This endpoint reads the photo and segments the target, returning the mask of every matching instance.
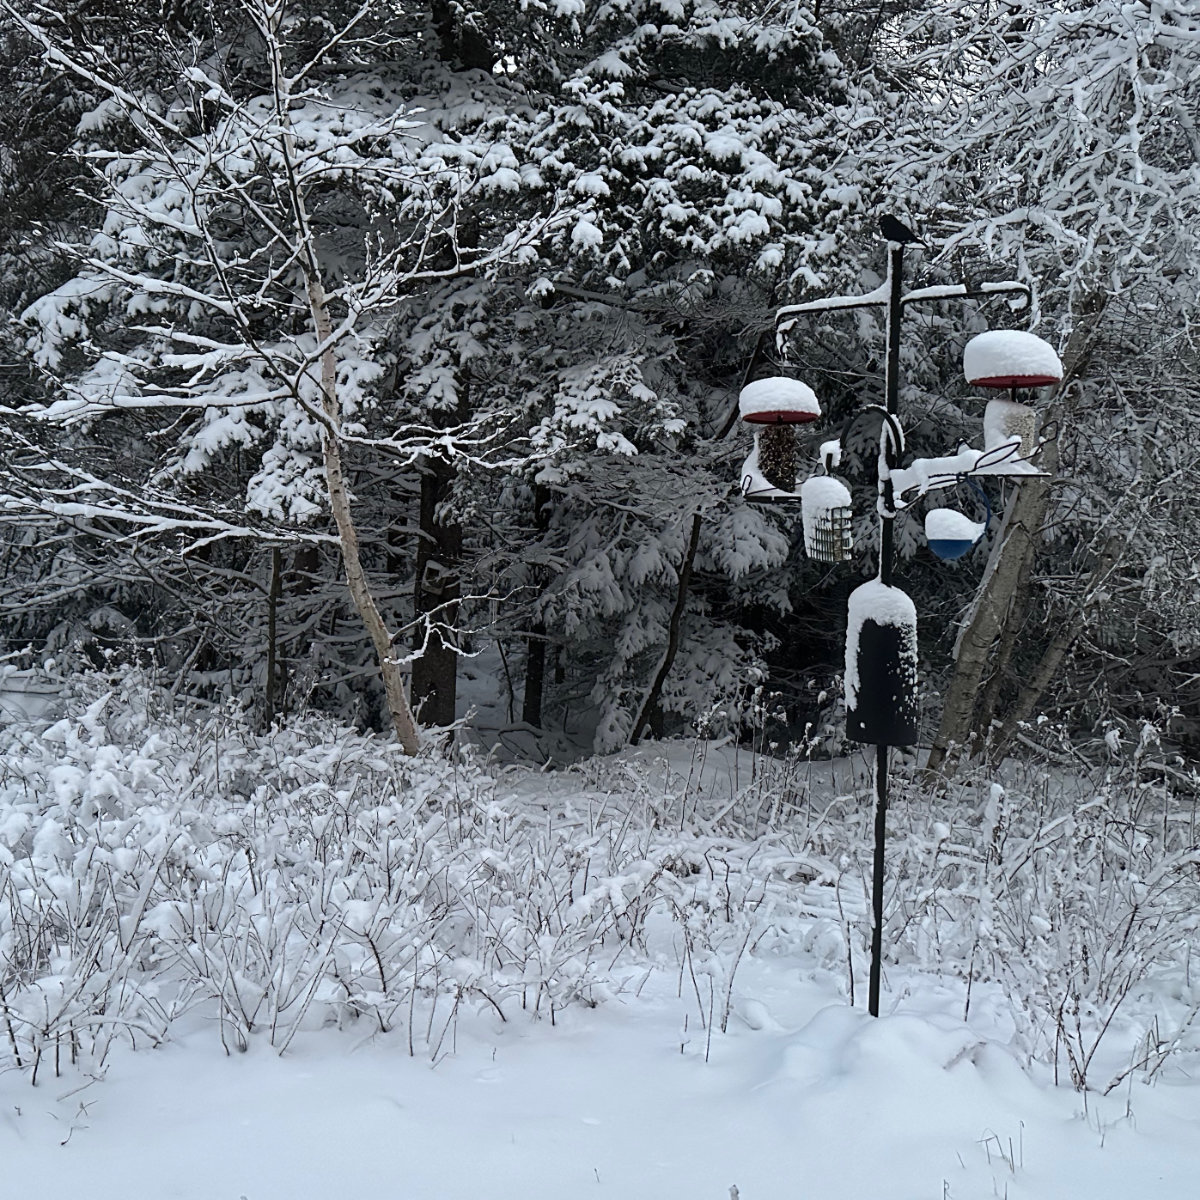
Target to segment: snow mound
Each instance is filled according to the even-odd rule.
[[[937,508],[929,511],[925,518],[925,528],[926,538],[930,541],[977,541],[983,534],[986,528],[983,523],[976,522],[956,510],[945,508]]]

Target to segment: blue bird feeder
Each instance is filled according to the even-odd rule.
[[[925,533],[931,551],[939,558],[945,561],[952,561],[962,558],[980,541],[986,532],[987,522],[976,522],[956,510],[945,508],[938,508],[928,511],[925,520]]]

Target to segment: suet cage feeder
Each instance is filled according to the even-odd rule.
[[[850,561],[853,548],[851,492],[841,481],[828,475],[814,475],[805,481],[800,490],[805,553],[813,560],[826,563],[837,563]]]

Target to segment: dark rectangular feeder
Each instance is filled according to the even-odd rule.
[[[916,609],[909,597],[899,589],[874,580],[857,588],[850,597],[846,652],[846,673],[847,737],[863,744],[901,746],[914,744],[918,738]]]

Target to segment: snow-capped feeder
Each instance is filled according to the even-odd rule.
[[[851,492],[841,481],[828,475],[814,475],[806,480],[800,488],[804,542],[807,555],[816,561],[828,563],[846,562],[850,559],[853,546]]]
[[[915,605],[904,591],[875,579],[858,587],[849,597],[845,676],[845,695],[847,711],[847,736],[856,742],[878,745],[900,746],[915,744],[918,734],[917,709],[917,621]]]
[[[1010,399],[996,398],[988,401],[985,409],[983,426],[985,451],[993,451],[1019,440],[1019,448],[1014,456],[1027,460],[1037,448],[1037,416],[1033,408]]]
[[[781,376],[755,380],[744,386],[739,397],[739,414],[742,420],[755,426],[755,471],[766,480],[768,488],[744,489],[748,497],[769,498],[771,489],[789,495],[794,493],[796,484],[796,440],[792,426],[816,420],[820,415],[820,405],[812,389],[799,380]],[[749,473],[744,468],[743,479]]]
[[[752,381],[742,388],[739,398],[739,414],[742,420],[754,424],[798,424],[809,423],[821,417],[821,409],[815,393],[801,381],[786,377],[771,377]]]
[[[1063,369],[1057,353],[1049,343],[1029,332],[1014,330],[991,330],[973,337],[964,347],[963,370],[969,384],[988,388],[1034,388],[1056,383],[1062,379]]]
[[[935,508],[927,512],[924,525],[926,537],[931,551],[940,559],[951,561],[961,558],[981,540],[986,530],[986,522],[975,522],[961,512],[948,508]]]

